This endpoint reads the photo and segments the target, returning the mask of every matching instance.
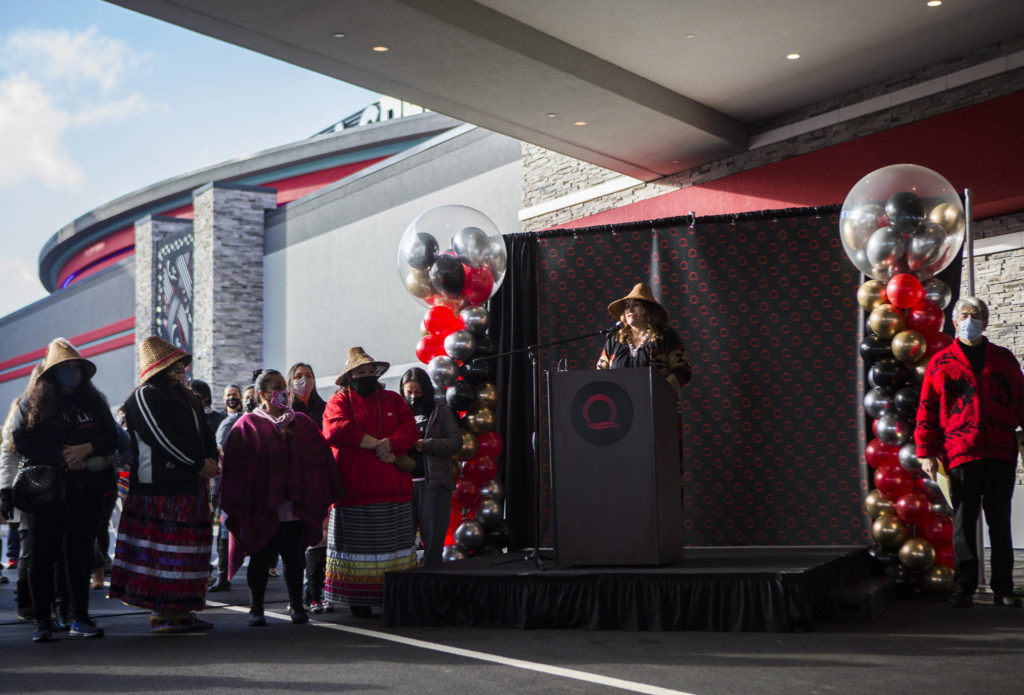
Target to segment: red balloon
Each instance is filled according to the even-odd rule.
[[[873,468],[877,469],[896,466],[899,466],[899,453],[900,447],[896,445],[886,445],[876,438],[867,443],[865,451],[865,458],[867,463]]]
[[[889,280],[886,286],[886,295],[890,303],[901,309],[908,309],[921,302],[924,296],[924,290],[920,281],[917,277],[909,273],[901,273]]]
[[[913,476],[901,466],[879,468],[874,475],[875,486],[889,499],[897,500],[913,489]]]
[[[454,544],[454,539],[453,534],[458,525],[462,523],[463,519],[460,509],[453,507],[451,512],[444,545],[450,545]]]
[[[955,554],[952,545],[946,545],[944,546],[934,547],[935,555],[935,563],[944,565],[953,569],[955,569]]]
[[[941,514],[933,514],[931,518],[919,530],[920,535],[931,543],[937,549],[943,546],[947,546],[952,543],[953,531],[953,523],[949,516]]]
[[[465,281],[462,295],[469,305],[479,305],[486,301],[490,296],[493,288],[494,282],[493,276],[489,267],[485,266],[479,268],[475,268],[470,266],[465,266]]]
[[[930,359],[933,355],[949,346],[953,343],[953,338],[947,334],[941,333],[929,334],[926,337],[927,346],[925,354],[925,359]]]
[[[460,507],[467,508],[472,507],[479,499],[480,495],[478,483],[466,477],[458,479],[452,495],[453,502],[457,502]]]
[[[443,343],[445,339],[441,336],[432,334],[428,334],[427,336],[423,336],[418,342],[415,349],[415,353],[418,359],[424,364],[429,363],[432,358],[444,353]]]
[[[454,331],[464,328],[463,321],[458,316],[450,307],[438,304],[429,308],[424,315],[423,324],[429,333],[434,335],[441,336],[442,339]]]
[[[894,506],[897,516],[906,523],[911,525],[918,526],[926,523],[931,515],[931,506],[928,497],[919,491],[915,490],[911,490],[899,497]]]
[[[495,459],[501,452],[503,448],[503,442],[501,437],[496,432],[493,431],[477,436],[477,457],[487,456]]]
[[[924,300],[919,302],[906,312],[906,325],[908,329],[914,330],[920,333],[930,340],[930,336],[940,332],[944,324],[945,317],[940,307],[932,301]]]
[[[498,469],[497,464],[491,456],[477,456],[466,463],[463,469],[463,475],[480,484],[486,483],[491,480],[497,475]]]

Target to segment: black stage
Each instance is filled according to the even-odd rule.
[[[826,547],[751,547],[687,548],[682,564],[660,567],[594,568],[562,568],[547,560],[541,570],[523,552],[466,559],[437,566],[387,574],[385,585],[383,624],[394,627],[439,626],[645,630],[754,631],[786,632],[813,629],[824,616],[826,596],[838,586],[867,575],[867,555],[864,547],[830,546]]]

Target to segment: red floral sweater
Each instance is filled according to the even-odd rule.
[[[1009,350],[986,342],[984,369],[978,379],[957,340],[953,344],[935,355],[927,367],[916,418],[915,440],[917,457],[940,457],[950,469],[973,460],[988,458],[1015,461],[1017,456],[1015,430],[1024,425],[1024,375],[1017,360]]]

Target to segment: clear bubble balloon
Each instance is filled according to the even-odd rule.
[[[399,274],[411,296],[425,306],[456,303],[464,306],[479,304],[492,297],[503,281],[507,265],[507,252],[500,230],[485,214],[471,207],[459,205],[445,205],[427,210],[410,223],[399,244],[397,263]]]
[[[840,213],[840,237],[848,257],[861,272],[875,279],[885,281],[902,272],[912,272],[921,279],[930,278],[948,266],[960,251],[966,226],[962,205],[956,191],[943,176],[927,168],[910,164],[899,164],[881,168],[862,178],[849,192]]]

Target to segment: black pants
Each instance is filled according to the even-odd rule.
[[[58,565],[58,558],[63,557],[68,587],[70,614],[72,620],[88,619],[89,585],[91,572],[95,534],[102,507],[103,495],[82,490],[79,486],[69,485],[66,501],[61,507],[53,510],[28,514],[30,530],[29,537],[31,559],[29,577],[34,615],[37,621],[48,617],[54,596],[55,569]]]
[[[443,563],[442,555],[444,542],[451,514],[452,492],[438,487],[430,488],[427,480],[418,480],[413,482],[413,502],[412,506],[414,525],[418,527],[424,548],[423,566],[435,566]]]
[[[8,522],[8,532],[6,556],[8,560],[15,560],[19,558],[20,550],[20,543],[19,528],[20,522]]]
[[[1013,550],[1011,536],[1011,502],[1015,479],[1015,463],[993,459],[981,459],[962,464],[949,471],[951,497],[954,509],[953,522],[954,527],[953,544],[955,556],[955,589],[957,593],[971,595],[977,590],[979,568],[976,527],[982,509],[988,526],[991,551],[991,574],[989,585],[993,592],[1000,595],[1012,594]]]
[[[305,597],[309,604],[322,601],[325,581],[327,546],[316,546],[308,548],[305,552],[306,569],[305,580]]]
[[[305,566],[305,556],[304,523],[300,521],[287,521],[279,525],[275,538],[259,551],[251,553],[247,573],[247,581],[250,592],[250,607],[262,609],[268,580],[268,572],[272,558],[279,552],[283,565],[285,581],[288,593],[290,608],[302,608],[302,585]]]
[[[96,528],[93,570],[109,570],[111,563],[109,552],[110,536],[109,528],[112,515],[117,499],[117,492],[113,490],[104,495],[99,521]]]

